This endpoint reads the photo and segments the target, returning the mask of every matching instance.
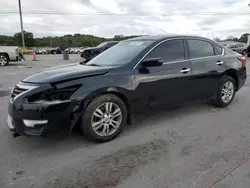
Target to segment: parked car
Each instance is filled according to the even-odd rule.
[[[79,49],[77,48],[71,48],[69,51],[70,54],[76,54]]]
[[[51,49],[50,48],[49,54],[62,54],[62,49],[59,47]]]
[[[246,50],[247,57],[250,57],[250,45],[249,45]]]
[[[247,49],[246,51],[247,47],[246,44],[242,43],[235,43],[231,44],[226,44],[225,46],[232,50],[233,51],[237,52],[238,53],[243,55],[247,55]]]
[[[36,49],[35,52],[37,54],[45,54],[46,52],[46,50],[44,49]]]
[[[79,54],[83,52],[86,48],[90,48],[88,46],[84,46],[84,47],[79,48],[77,52]]]
[[[18,61],[19,59],[19,50],[18,46],[0,46],[0,66],[4,66],[8,65],[10,61]]]
[[[150,108],[188,102],[196,100],[211,100],[213,104],[219,107],[224,107],[230,104],[234,98],[235,94],[244,84],[246,80],[246,58],[215,42],[206,38],[191,36],[169,35],[165,36],[151,36],[135,38],[123,41],[94,58],[84,65],[80,63],[70,64],[54,67],[24,79],[17,84],[11,94],[8,110],[9,114],[7,120],[9,129],[21,135],[40,135],[57,134],[61,131],[71,131],[74,126],[79,125],[85,136],[92,140],[102,142],[108,141],[116,137],[122,130],[127,123],[131,124],[131,117],[135,111],[144,111]]]
[[[110,41],[108,42],[104,42],[95,47],[85,48],[81,54],[81,57],[85,59],[86,61],[86,62],[90,60],[94,57],[98,55],[104,51],[108,49],[117,44],[119,43],[116,41]]]

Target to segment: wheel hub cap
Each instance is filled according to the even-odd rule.
[[[100,136],[109,136],[115,133],[118,129],[122,121],[122,114],[121,110],[117,104],[111,102],[107,102],[100,105],[100,106],[96,108],[92,116],[91,121],[92,129],[93,127],[94,132]]]
[[[0,63],[3,67],[7,62],[7,58],[4,56],[0,56]]]
[[[223,85],[222,90],[221,96],[224,103],[226,103],[230,102],[234,94],[234,86],[232,82],[230,81],[228,81]]]

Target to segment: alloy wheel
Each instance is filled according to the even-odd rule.
[[[0,57],[0,64],[1,66],[5,66],[8,62],[8,60],[6,56],[2,55]]]
[[[91,125],[93,130],[97,135],[102,136],[109,136],[115,133],[119,128],[121,124],[122,120],[122,112],[119,106],[112,102],[106,102],[102,104],[95,109],[91,119]]]
[[[224,85],[223,85],[221,94],[222,100],[224,103],[229,103],[233,97],[234,93],[234,85],[231,81],[227,81],[227,83],[226,81]]]

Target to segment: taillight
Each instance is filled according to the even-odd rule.
[[[238,61],[239,59],[242,63],[242,67],[246,67],[246,57],[241,56],[243,57],[238,57]]]

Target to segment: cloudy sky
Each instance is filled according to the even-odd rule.
[[[165,34],[163,33],[193,34],[200,35],[211,38],[217,37],[224,38],[231,35],[235,36],[239,36],[243,33],[250,32],[250,7],[248,6],[250,0],[21,0],[23,13],[24,29],[28,31],[33,32],[36,37],[49,36],[58,36],[66,34],[82,33],[83,34],[90,34],[107,37],[111,37],[117,34],[131,35],[142,34]],[[18,10],[18,0],[0,0],[0,18],[1,22],[0,29],[0,34],[11,35],[20,31],[20,26]]]

